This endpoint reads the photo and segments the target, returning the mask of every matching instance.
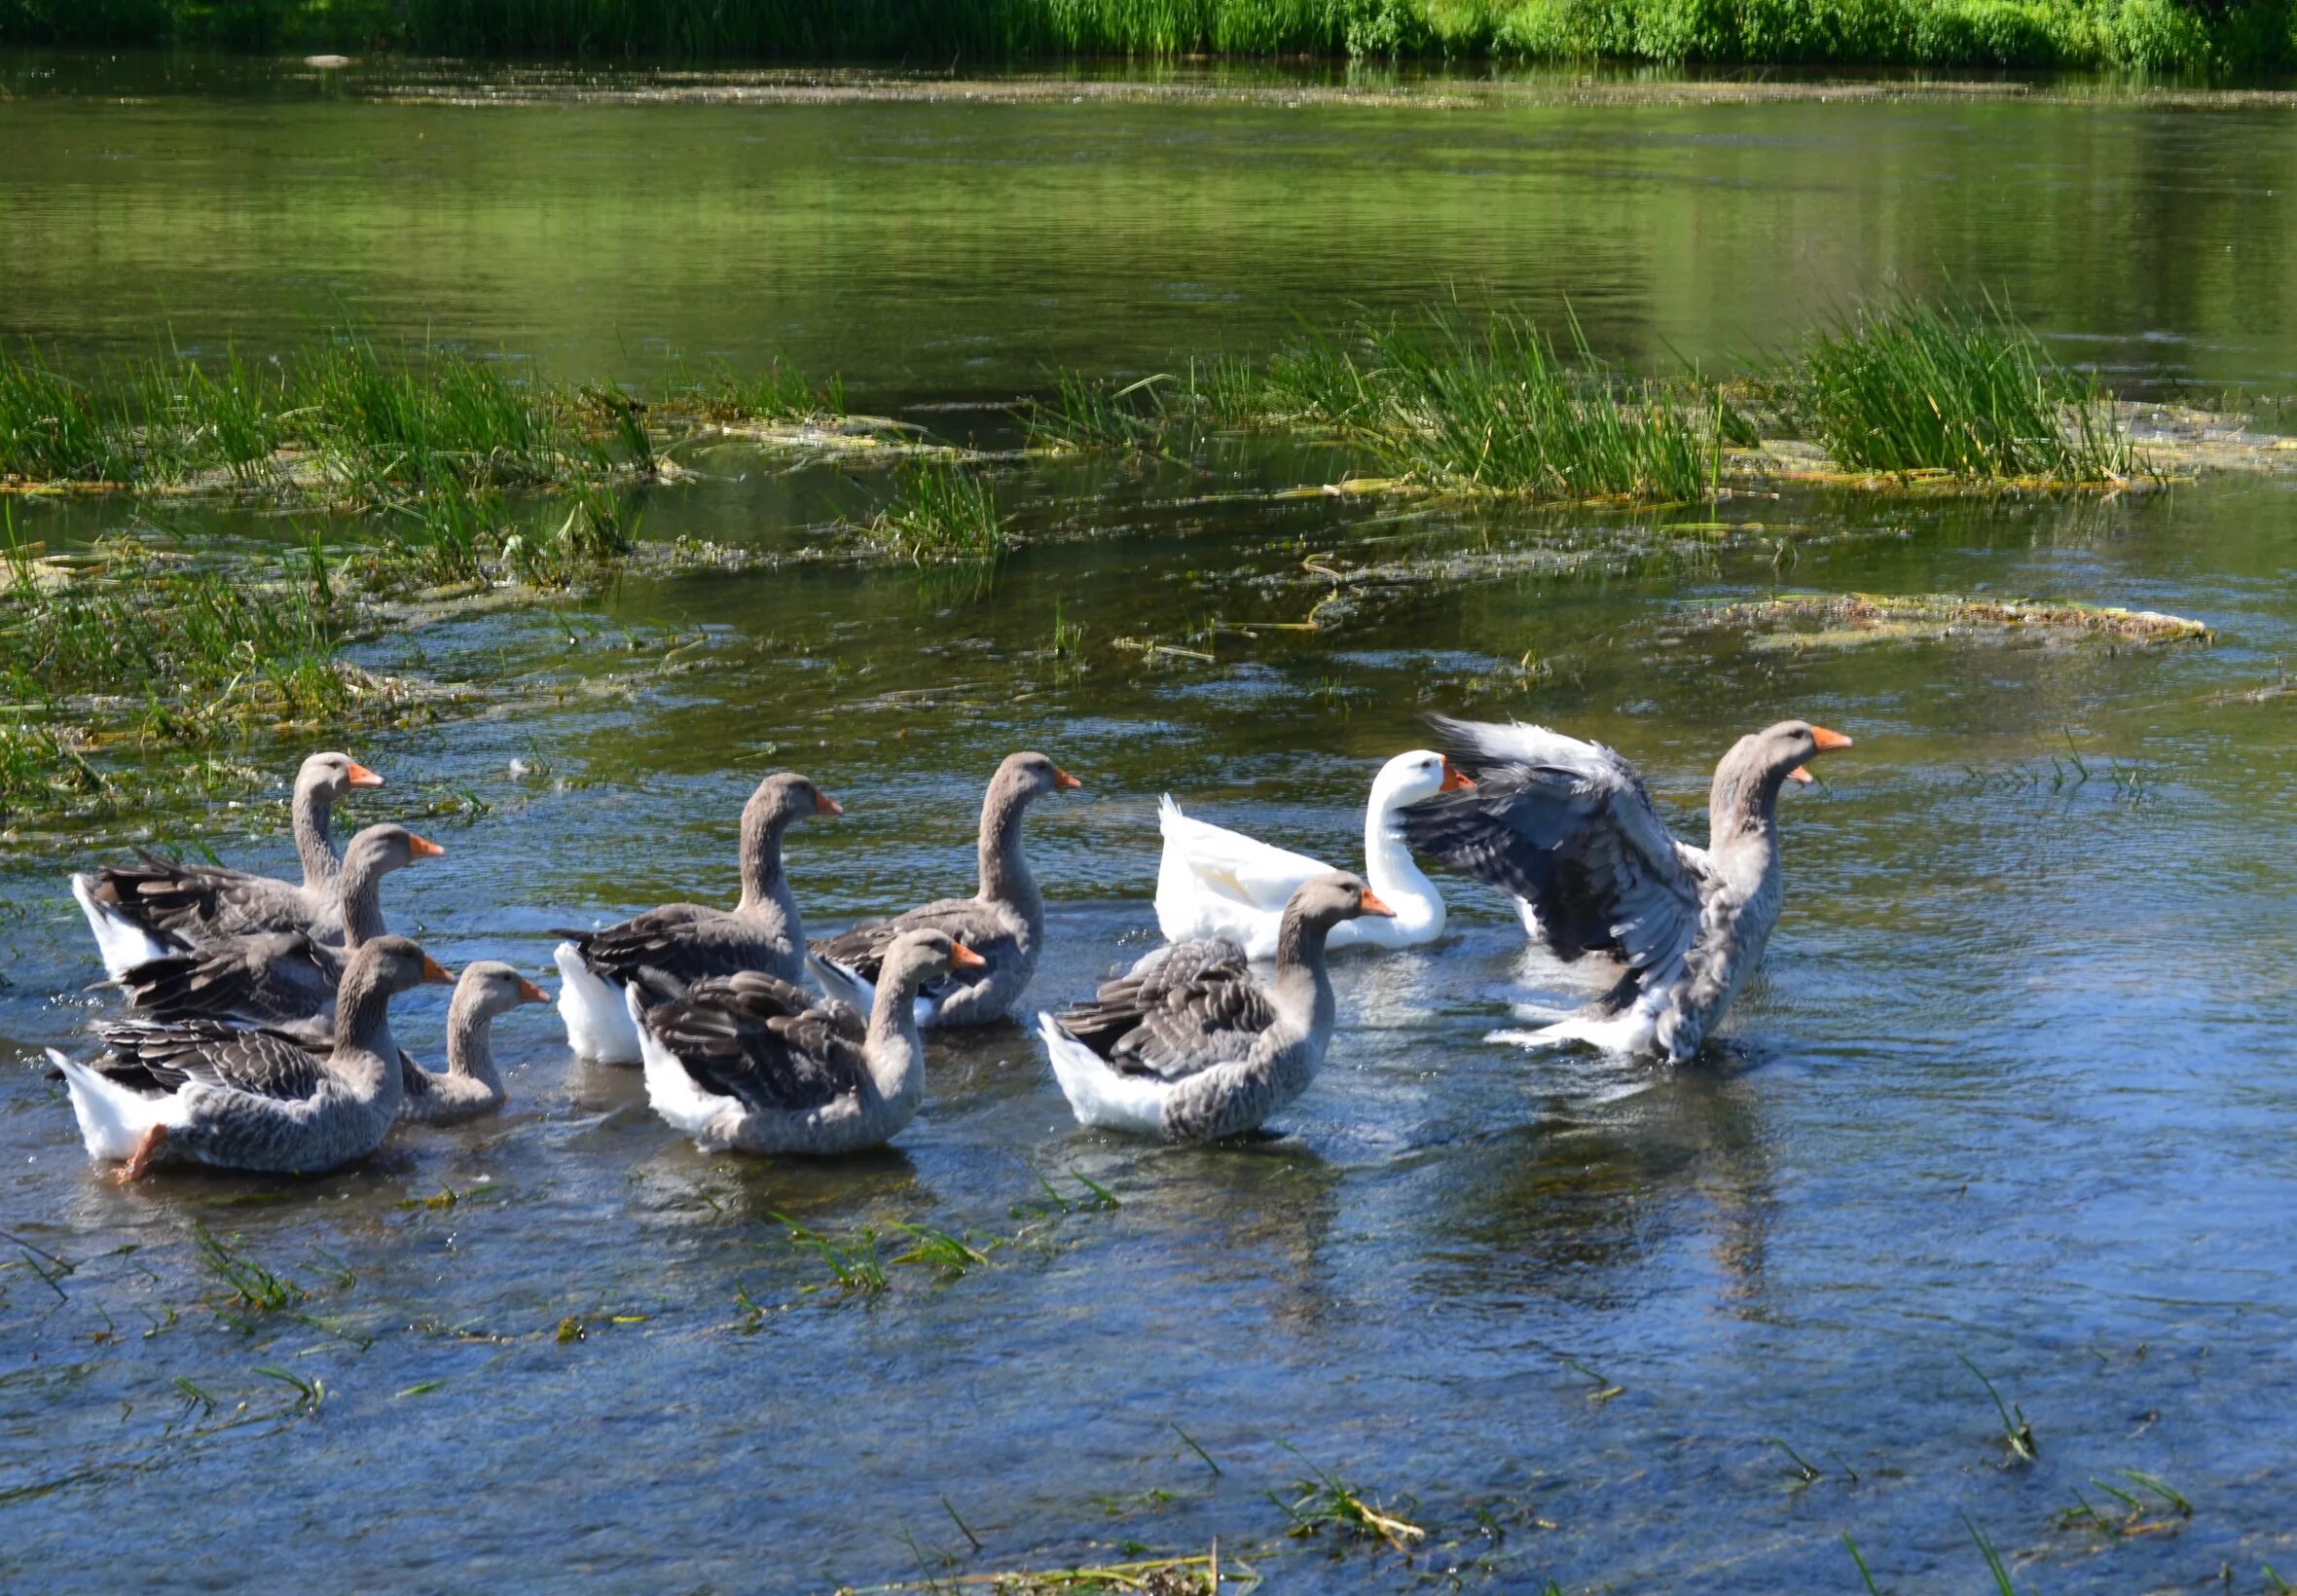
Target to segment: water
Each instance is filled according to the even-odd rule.
[[[1429,708],[1535,716],[1619,745],[1693,836],[1711,762],[1740,730],[1800,712],[1858,739],[1783,805],[1789,906],[1714,1061],[1676,1075],[1484,1044],[1520,998],[1563,999],[1589,982],[1529,952],[1504,905],[1447,880],[1455,932],[1433,950],[1339,964],[1340,1030],[1325,1073],[1267,1143],[1177,1152],[1079,1132],[1021,1031],[936,1041],[925,1115],[885,1154],[819,1167],[702,1156],[650,1115],[635,1072],[573,1063],[549,1012],[501,1023],[514,1104],[488,1124],[400,1135],[366,1167],[297,1186],[172,1174],[121,1193],[85,1163],[61,1093],[27,1066],[0,1075],[0,1574],[9,1588],[794,1589],[1221,1547],[1290,1589],[1404,1588],[1436,1572],[1479,1588],[1857,1589],[1847,1533],[1887,1589],[1988,1588],[1974,1522],[2031,1589],[2259,1589],[2297,1567],[2288,1507],[2297,1097],[2285,1063],[2297,756],[2284,699],[2246,702],[2297,643],[2286,477],[2219,479],[2112,503],[1936,504],[1808,494],[1727,506],[1774,541],[1691,555],[1645,517],[1188,502],[1240,480],[1303,480],[1274,450],[1216,478],[1053,461],[1000,478],[1030,545],[986,576],[824,566],[638,584],[570,612],[480,616],[360,646],[364,662],[491,686],[496,708],[354,745],[392,781],[354,813],[416,819],[451,852],[389,882],[388,912],[444,959],[546,963],[552,928],[731,889],[734,814],[760,770],[805,769],[851,811],[793,834],[791,874],[817,926],[966,887],[978,788],[1003,752],[1042,746],[1089,784],[1031,816],[1029,851],[1055,902],[1039,998],[1073,996],[1150,943],[1156,793],[1273,840],[1353,861],[1367,780]],[[527,350],[569,377],[779,346],[886,405],[1012,394],[1055,363],[1134,372],[1437,285],[1579,310],[1599,348],[1719,359],[1897,274],[2002,287],[2050,334],[2144,381],[2285,383],[2293,365],[2283,112],[2098,96],[1567,107],[1530,94],[1452,107],[1230,98],[981,103],[403,103],[402,83],[236,66],[20,62],[0,112],[0,325],[77,356],[145,347],[163,317],[186,346],[278,346],[342,307],[383,331]],[[1972,638],[1792,652],[1685,626],[1691,604],[1777,589],[2028,594],[2170,609],[2220,629],[2214,648],[2009,647]],[[1,870],[0,1052],[72,1043],[97,972],[59,871],[133,839],[118,825],[14,847]],[[727,453],[703,484],[651,495],[645,530],[802,549],[872,485]],[[847,1297],[784,1219],[837,1242],[906,1223],[969,1235],[988,1259],[956,1278],[890,1261],[888,1292]],[[1275,1505],[1321,1467],[1428,1528],[1413,1562],[1323,1536],[1291,1541]],[[2164,1478],[2194,1511],[2125,1539],[2056,1522],[2133,1469]],[[202,1225],[308,1293],[274,1314],[233,1307],[194,1248]],[[1316,633],[1221,631],[1209,665],[1119,644],[1304,618],[1335,584],[1310,567],[1379,567]],[[2015,1469],[1969,1360],[2032,1422],[2040,1457]],[[286,868],[267,809],[211,839],[236,861]],[[61,537],[124,523],[124,505],[22,513]],[[400,1036],[435,1061],[444,1003],[405,1002]],[[997,442],[993,415],[936,410],[914,418]],[[270,1369],[325,1386],[311,1415]],[[1056,604],[1082,653],[1051,653]]]

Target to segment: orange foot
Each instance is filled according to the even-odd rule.
[[[148,1129],[128,1158],[116,1173],[116,1179],[123,1185],[134,1182],[147,1174],[167,1138],[168,1131],[165,1125],[154,1125]]]

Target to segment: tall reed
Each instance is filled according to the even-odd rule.
[[[1971,479],[2040,478],[2062,482],[2100,482],[2126,477],[2137,468],[2131,445],[2107,396],[2095,378],[2078,379],[2051,360],[2031,332],[1990,304],[1901,302],[1858,309],[1809,337],[1784,387],[1789,411],[1837,462],[1852,469],[1890,471],[1941,470]]]

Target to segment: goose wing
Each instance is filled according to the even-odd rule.
[[[859,1092],[864,1073],[862,1023],[849,1005],[812,1003],[803,989],[766,973],[747,971],[697,981],[678,996],[646,1011],[647,1026],[703,1090],[758,1107],[793,1113],[819,1107]]]
[[[203,946],[190,953],[146,961],[128,970],[118,981],[133,1009],[155,1020],[226,1019],[268,1024],[310,1019],[331,1008],[342,972],[344,956],[300,932],[259,934]]]
[[[885,953],[897,938],[911,930],[936,929],[979,955],[994,967],[1005,966],[1020,954],[1020,922],[1012,912],[973,897],[934,902],[894,917],[862,923],[842,933],[813,941],[809,949],[815,956],[857,975],[874,987],[880,979]],[[930,1002],[987,978],[989,972],[973,971],[971,981],[962,975],[943,976],[921,987],[920,997]]]
[[[149,1094],[173,1093],[191,1082],[237,1091],[281,1103],[303,1102],[318,1096],[330,1077],[320,1055],[291,1037],[269,1031],[205,1020],[162,1023],[145,1021],[117,1022],[97,1028],[107,1051],[94,1067],[121,1085]]]
[[[1412,849],[1523,899],[1536,913],[1541,936],[1551,952],[1566,961],[1600,951],[1638,970],[1663,963],[1688,950],[1698,931],[1704,854],[1677,843],[1659,819],[1638,772],[1615,751],[1533,725],[1465,722],[1439,716],[1433,720],[1450,757],[1473,773],[1477,785],[1471,791],[1441,794],[1399,813],[1404,834]]]
[[[1101,985],[1093,999],[1057,1015],[1059,1026],[1121,1072],[1175,1081],[1246,1057],[1276,1017],[1266,994],[1252,977],[1242,946],[1223,938],[1174,944],[1146,956],[1125,975]]]
[[[752,967],[755,953],[747,939],[711,935],[720,924],[732,919],[722,911],[689,903],[663,906],[596,931],[563,931],[574,943],[590,971],[603,978],[630,985],[655,975],[671,977],[670,982],[650,981],[653,990],[664,992],[709,978],[732,975]]]
[[[95,900],[155,934],[188,944],[235,935],[308,929],[310,915],[300,891],[292,884],[221,867],[172,861],[140,850],[136,864],[101,867],[92,874],[91,893]]]

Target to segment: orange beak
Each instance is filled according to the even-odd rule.
[[[1815,746],[1820,752],[1852,747],[1853,740],[1849,737],[1828,729],[1814,726],[1811,731]]]
[[[1078,779],[1056,767],[1054,774],[1054,783],[1056,790],[1080,790],[1084,784]]]
[[[949,962],[952,969],[986,969],[989,962],[980,955],[962,943],[956,943],[952,945]]]
[[[410,834],[410,851],[413,858],[422,858],[443,856],[447,852],[442,846],[419,835]]]
[[[354,761],[349,761],[348,766],[347,784],[355,788],[373,788],[384,786],[384,780],[381,775]]]
[[[1360,900],[1360,913],[1386,918],[1395,918],[1396,912],[1368,889],[1362,892]]]
[[[520,978],[519,989],[521,1001],[528,1003],[548,1003],[550,999],[548,995],[530,980]]]
[[[1804,785],[1811,784],[1815,780],[1804,766],[1797,766],[1787,774],[1787,779]]]
[[[842,816],[846,813],[841,804],[827,794],[817,792],[817,814],[835,816]]]
[[[1443,762],[1443,776],[1439,791],[1456,791],[1473,790],[1476,785],[1475,781],[1459,770],[1446,758]]]
[[[422,961],[423,979],[426,984],[455,985],[456,976],[426,954]]]

